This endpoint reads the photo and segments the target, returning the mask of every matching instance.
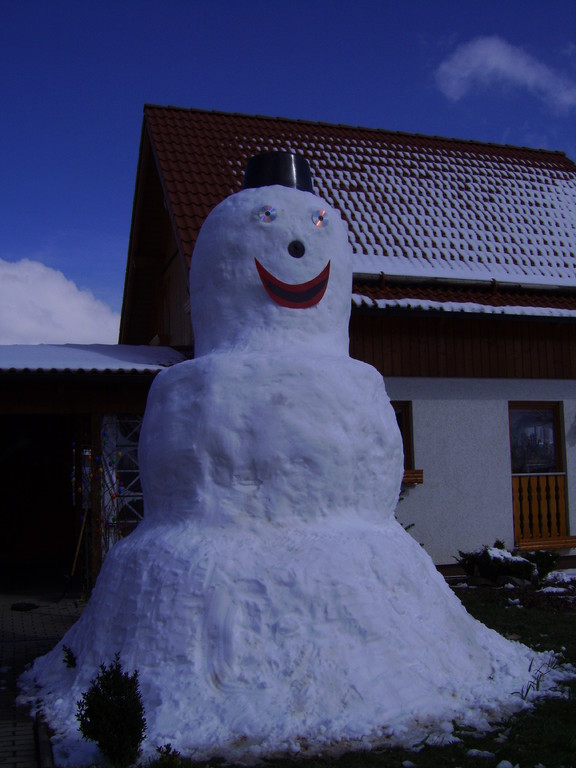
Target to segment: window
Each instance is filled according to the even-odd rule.
[[[510,433],[512,474],[542,474],[562,472],[562,459],[560,433],[560,413],[559,404],[553,403],[510,403]]]
[[[394,410],[399,428],[402,436],[404,451],[404,469],[410,469],[414,468],[413,444],[412,435],[412,423],[411,402],[407,401],[392,401],[392,406]]]
[[[413,439],[412,432],[412,411],[411,402],[407,401],[392,401],[392,406],[394,410],[399,428],[402,436],[404,453],[404,471],[403,486],[419,484],[423,483],[423,470],[415,469],[414,464]]]

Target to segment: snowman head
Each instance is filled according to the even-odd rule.
[[[199,234],[192,259],[190,273],[191,310],[197,356],[216,351],[265,350],[280,353],[307,348],[347,354],[352,272],[350,248],[345,227],[338,212],[312,193],[308,166],[303,158],[287,153],[268,153],[255,159],[247,168],[244,190],[228,197],[209,214]]]

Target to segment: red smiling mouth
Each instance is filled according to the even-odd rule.
[[[256,268],[266,292],[280,306],[291,308],[304,308],[313,306],[321,300],[327,288],[330,270],[330,260],[322,271],[322,272],[308,282],[297,284],[291,284],[281,281],[269,272],[255,259]]]

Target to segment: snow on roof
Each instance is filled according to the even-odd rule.
[[[61,371],[76,372],[153,373],[180,362],[186,358],[183,354],[169,347],[153,346],[107,345],[96,344],[90,345],[67,344],[63,345],[39,344],[41,345],[0,345],[0,372],[57,372]]]
[[[146,105],[145,124],[153,146],[167,202],[182,253],[189,259],[199,229],[207,213],[223,198],[240,189],[247,159],[261,151],[288,150],[303,154],[310,161],[316,192],[340,211],[347,222],[355,258],[355,272],[423,277],[445,277],[542,285],[576,286],[576,165],[562,153],[329,124]]]
[[[438,301],[415,298],[395,299],[373,299],[354,293],[352,297],[353,304],[358,307],[363,306],[376,307],[380,309],[389,308],[420,310],[424,311],[463,312],[471,314],[501,314],[518,316],[570,318],[576,319],[576,310],[562,309],[551,307],[533,307],[527,306],[489,305],[476,302],[456,302]]]
[[[394,277],[388,274],[382,274],[377,277],[369,274],[355,274],[353,288],[353,306],[386,309],[400,308],[410,310],[460,312],[487,314],[501,314],[521,316],[566,318],[576,320],[576,287],[559,287],[548,285],[515,284],[508,282],[457,279],[415,278]]]

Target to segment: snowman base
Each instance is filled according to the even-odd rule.
[[[282,754],[338,752],[344,749],[414,744],[434,734],[450,734],[453,721],[480,729],[526,705],[516,693],[526,686],[536,653],[519,643],[509,641],[470,617],[420,546],[393,520],[380,524],[334,521],[328,531],[326,523],[285,527],[260,522],[255,531],[198,531],[186,524],[142,526],[109,553],[90,602],[79,621],[50,653],[39,659],[21,681],[30,699],[37,684],[45,715],[55,732],[54,746],[59,765],[81,765],[77,757],[85,752],[76,720],[76,704],[103,663],[108,664],[118,652],[125,671],[138,670],[147,723],[144,757],[153,757],[158,747],[169,743],[182,754],[200,760],[219,755],[229,760],[250,760]],[[64,665],[64,645],[71,649],[78,661],[75,669]]]

